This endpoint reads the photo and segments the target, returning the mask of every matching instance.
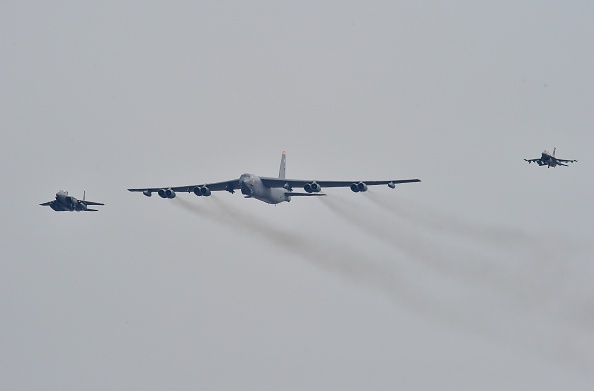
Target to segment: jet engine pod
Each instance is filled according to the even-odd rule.
[[[388,188],[389,186],[392,190],[393,189],[397,186],[396,185],[394,182],[390,182],[389,184],[388,182]]]
[[[152,192],[148,190],[145,190],[142,192],[145,196],[150,197],[152,196]]]
[[[166,197],[172,199],[176,197],[176,195],[175,191],[170,188],[168,189],[166,189],[165,192]]]
[[[211,192],[209,188],[205,186],[198,186],[193,189],[194,194],[195,194],[198,196],[210,196],[211,194]]]
[[[358,184],[356,183],[352,183],[350,187],[353,192],[359,192]]]
[[[360,192],[364,192],[368,190],[368,186],[363,182],[359,182],[357,185],[358,191]]]
[[[176,195],[174,191],[170,188],[166,189],[159,189],[158,191],[158,195],[162,198],[168,198],[172,199],[175,198]]]
[[[316,192],[320,192],[321,190],[321,186],[315,181],[311,183],[306,183],[304,186],[304,190],[309,193]]]

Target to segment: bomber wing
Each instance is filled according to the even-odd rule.
[[[286,186],[287,185],[291,187],[303,187],[307,184],[315,182],[323,188],[328,187],[330,188],[335,187],[349,187],[353,184],[356,184],[362,182],[369,186],[380,185],[392,185],[406,183],[420,182],[420,179],[410,179],[388,180],[377,180],[367,181],[363,180],[347,181],[333,181],[311,180],[281,179],[277,178],[261,177],[260,179],[265,186],[277,188]]]
[[[200,188],[205,187],[212,191],[221,191],[225,190],[231,192],[240,188],[239,185],[239,179],[234,179],[226,181],[213,183],[205,183],[193,185],[181,186],[172,187],[172,186],[157,187],[145,188],[138,188],[128,189],[129,191],[134,192],[142,192],[146,195],[151,194],[160,190],[165,190],[170,189],[176,192],[193,192],[195,188]]]

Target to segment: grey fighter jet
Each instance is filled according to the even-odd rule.
[[[541,157],[536,159],[523,159],[529,163],[536,162],[540,166],[554,167],[558,165],[563,166],[567,166],[569,165],[564,163],[569,163],[578,162],[575,160],[559,159],[555,157],[556,148],[555,147],[552,153],[551,153],[546,150],[542,152]]]
[[[76,212],[85,211],[99,211],[96,209],[91,209],[87,207],[90,205],[105,205],[102,203],[94,202],[85,200],[85,193],[83,196],[83,200],[79,200],[72,196],[68,195],[68,191],[61,190],[56,193],[55,200],[47,202],[40,204],[42,206],[49,206],[55,211],[78,211]]]
[[[420,179],[400,179],[368,181],[329,181],[285,179],[286,154],[283,150],[278,178],[268,177],[261,177],[251,174],[242,174],[239,178],[222,182],[197,184],[188,186],[168,187],[136,188],[127,190],[134,192],[141,192],[149,198],[155,192],[162,198],[176,198],[176,192],[184,192],[193,193],[198,196],[210,196],[213,191],[226,191],[233,193],[238,189],[247,198],[253,198],[271,204],[291,201],[291,197],[304,196],[326,196],[321,191],[323,187],[349,187],[354,193],[367,191],[368,186],[379,185],[387,185],[393,189],[397,184],[415,182],[420,182]],[[293,188],[303,188],[304,192],[294,192]]]

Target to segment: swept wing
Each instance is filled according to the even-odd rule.
[[[367,180],[340,181],[307,180],[271,178],[267,177],[261,177],[260,179],[265,186],[274,188],[285,187],[287,184],[291,187],[303,187],[307,184],[315,182],[323,188],[330,187],[328,188],[337,187],[349,187],[354,183],[362,182],[369,186],[378,185],[398,184],[405,183],[420,182],[420,179],[380,180],[365,181]]]
[[[205,183],[193,185],[181,186],[173,187],[165,186],[161,187],[145,188],[138,188],[128,189],[129,191],[134,192],[151,192],[149,193],[157,192],[162,189],[170,189],[176,192],[191,192],[197,187],[207,187],[211,191],[232,191],[236,190],[240,188],[239,183],[239,179],[235,179],[226,181],[211,183]]]
[[[559,158],[555,159],[558,161],[556,162],[563,162],[568,163],[577,162],[577,160],[573,160],[561,159],[557,159]]]

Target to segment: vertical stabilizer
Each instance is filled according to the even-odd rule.
[[[279,179],[285,179],[286,160],[286,152],[284,151],[283,150],[282,154],[279,172]]]
[[[554,156],[555,158],[556,148],[555,146],[552,154],[553,158]]]

